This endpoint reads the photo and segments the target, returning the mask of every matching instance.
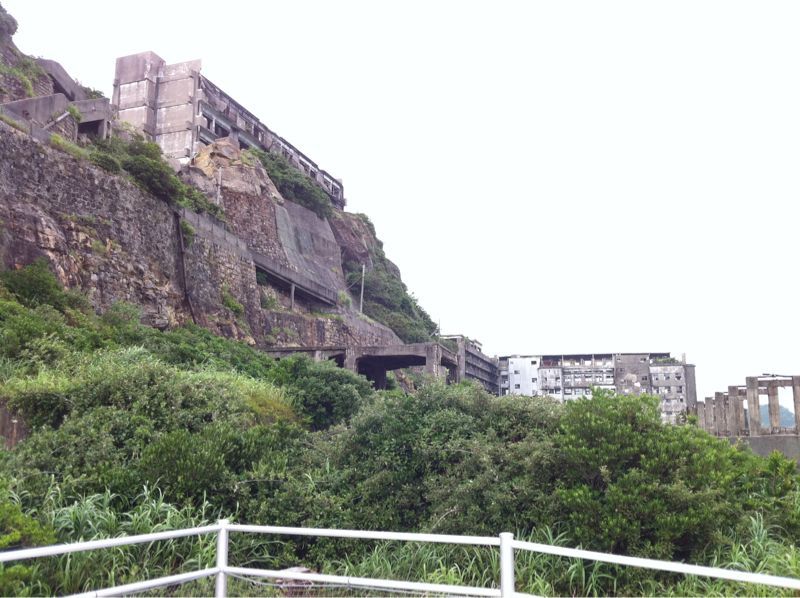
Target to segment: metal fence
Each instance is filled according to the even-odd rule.
[[[352,530],[322,529],[232,524],[227,520],[221,520],[214,525],[163,532],[0,552],[0,563],[52,556],[208,534],[217,534],[216,562],[214,567],[88,592],[79,596],[119,596],[185,583],[194,580],[216,576],[216,597],[227,596],[227,581],[229,576],[303,581],[365,589],[473,596],[508,597],[525,595],[515,591],[514,551],[528,551],[562,557],[588,560],[647,569],[800,590],[800,579],[650,559],[618,555],[515,540],[512,533],[502,533],[497,536],[467,536]],[[488,588],[332,575],[281,570],[258,569],[232,566],[227,560],[230,533],[244,533],[451,544],[499,548],[500,574],[498,587]]]

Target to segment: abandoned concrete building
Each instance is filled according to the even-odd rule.
[[[718,392],[702,401],[698,401],[690,411],[697,416],[698,426],[714,435],[745,442],[757,453],[767,456],[775,449],[787,456],[800,461],[800,375],[782,376],[776,375],[748,376],[744,385],[729,385],[726,392]],[[781,423],[781,407],[779,393],[780,389],[791,389],[794,425],[786,426]],[[766,406],[767,421],[762,421],[762,410]]]
[[[440,338],[444,341],[449,341],[455,344],[458,361],[458,372],[460,380],[471,379],[480,382],[487,391],[495,395],[499,394],[498,377],[499,371],[497,358],[488,357],[483,352],[481,343],[462,335],[447,335]]]
[[[169,65],[154,52],[145,52],[117,58],[112,101],[117,117],[139,129],[160,146],[165,156],[176,159],[185,165],[202,147],[222,137],[231,137],[244,149],[253,147],[282,156],[325,190],[334,205],[341,209],[346,205],[342,182],[324,170],[292,144],[272,131],[253,114],[201,74],[201,60],[196,60]]]
[[[501,395],[512,394],[531,396],[552,396],[562,401],[590,395],[592,388],[606,389],[626,394],[654,394],[661,399],[662,420],[675,423],[681,420],[682,416],[696,404],[695,366],[674,358],[668,353],[605,353],[597,354],[541,355],[518,355],[499,357],[499,389]]]
[[[18,122],[24,123],[32,136],[46,141],[52,133],[56,133],[70,141],[76,141],[79,135],[104,138],[108,135],[112,115],[109,100],[103,97],[90,97],[90,92],[71,77],[60,64],[52,60],[36,59],[36,67],[42,75],[37,78],[36,85],[23,94],[11,95],[11,101],[0,103],[0,111]]]

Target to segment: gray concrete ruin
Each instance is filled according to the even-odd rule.
[[[33,135],[35,129],[40,132],[61,134],[71,141],[75,141],[80,134],[92,137],[106,138],[110,130],[111,112],[110,101],[106,98],[90,98],[84,88],[69,76],[65,69],[58,63],[51,60],[37,59],[37,64],[51,79],[53,94],[35,96],[5,103],[0,106],[0,110],[15,119],[27,124]],[[79,119],[75,119],[73,107],[79,114]],[[74,125],[64,126],[74,120]]]
[[[726,392],[716,392],[713,397],[706,397],[704,402],[698,402],[695,409],[699,427],[716,436],[742,440],[760,454],[768,454],[773,450],[777,450],[792,458],[800,459],[800,374],[790,376],[755,376],[747,377],[745,386],[729,386]],[[780,405],[778,393],[780,388],[792,388],[795,425],[788,427],[781,426],[780,418]],[[762,423],[761,412],[762,396],[767,396],[768,421]]]
[[[305,347],[274,349],[265,352],[278,359],[301,353],[311,356],[317,361],[332,360],[339,366],[364,376],[372,382],[376,389],[384,389],[386,385],[386,375],[388,371],[413,367],[423,367],[425,374],[451,382],[458,382],[462,380],[459,370],[458,356],[437,342],[368,347]]]
[[[187,164],[203,145],[207,145],[222,137],[229,137],[236,141],[242,149],[256,148],[282,156],[324,190],[337,208],[344,209],[345,201],[342,183],[320,167],[292,144],[272,131],[253,114],[201,74],[201,60],[195,60],[170,65],[153,51],[117,58],[112,103],[117,117],[138,129],[160,146],[165,156],[179,160],[183,164]]]

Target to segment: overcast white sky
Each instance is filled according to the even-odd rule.
[[[115,57],[151,49],[171,63],[201,57],[205,74],[344,183],[349,210],[368,213],[410,289],[446,333],[464,333],[483,342],[488,353],[673,351],[696,363],[700,397],[763,372],[800,373],[798,227],[800,184],[800,3],[752,1],[590,2],[330,2],[174,2],[142,0],[126,5],[109,2],[0,0],[21,24],[15,40],[23,51],[57,60],[77,79],[111,94]]]

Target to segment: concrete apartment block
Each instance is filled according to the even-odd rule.
[[[551,396],[561,401],[590,396],[593,388],[612,390],[622,394],[654,394],[661,399],[662,418],[665,422],[676,423],[682,420],[687,412],[693,410],[696,404],[695,365],[685,363],[685,359],[678,360],[667,353],[594,353],[590,354],[511,355],[499,357],[499,389],[501,395],[514,394],[529,396]]]
[[[335,206],[343,209],[346,203],[342,183],[320,167],[292,144],[272,131],[250,112],[201,74],[201,60],[195,60],[169,65],[153,51],[117,58],[112,102],[119,119],[132,125],[158,144],[166,156],[186,165],[196,154],[200,148],[222,137],[230,137],[243,149],[256,148],[282,156],[326,192]]]

